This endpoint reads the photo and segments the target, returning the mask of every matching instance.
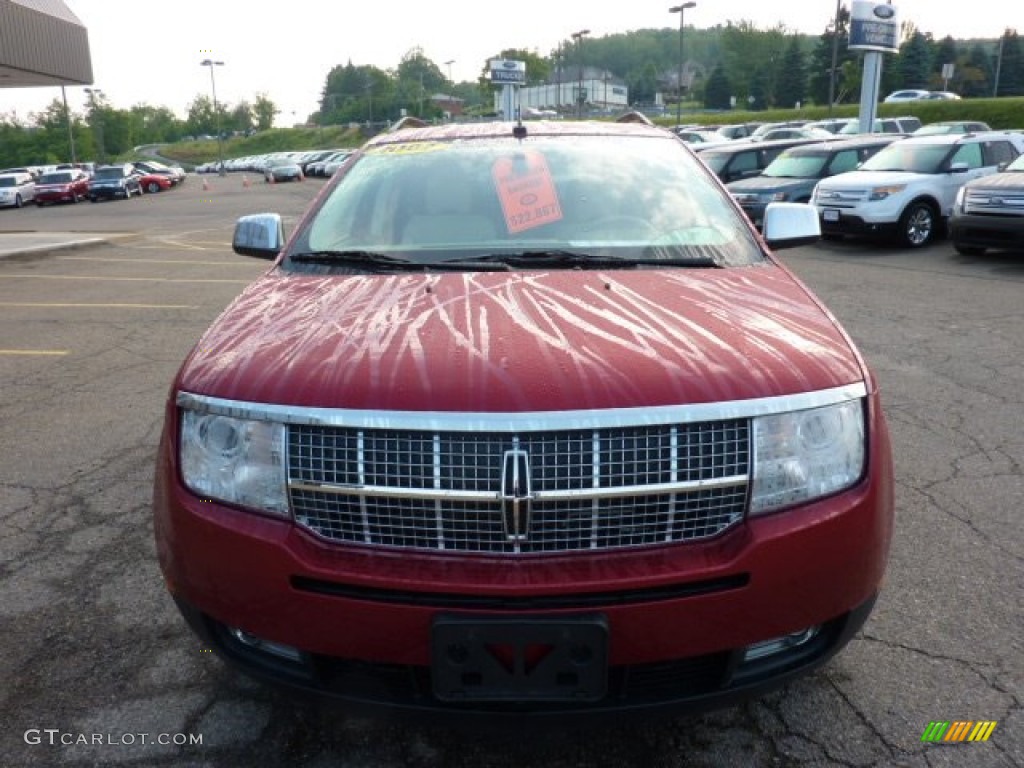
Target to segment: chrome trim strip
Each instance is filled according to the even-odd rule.
[[[534,502],[551,502],[590,499],[594,500],[626,497],[659,495],[744,486],[750,481],[747,475],[733,475],[720,478],[675,482],[601,488],[590,487],[577,489],[533,492],[530,497]],[[385,486],[347,486],[296,481],[289,481],[289,489],[339,495],[348,495],[362,497],[384,497],[396,499],[441,500],[468,502],[500,502],[503,498],[500,492],[487,492],[448,490],[429,488],[401,488]]]
[[[224,416],[289,424],[354,428],[459,432],[521,432],[639,427],[748,418],[814,408],[865,398],[868,389],[863,381],[848,385],[799,394],[715,403],[593,410],[481,413],[477,412],[395,411],[358,410],[263,404],[211,397],[182,391],[178,392],[176,402],[179,407]]]

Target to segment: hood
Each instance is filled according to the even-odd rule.
[[[728,183],[726,187],[730,193],[755,193],[786,192],[796,189],[813,187],[819,180],[814,178],[795,178],[759,176]]]
[[[1003,191],[1012,190],[1019,194],[1024,195],[1024,171],[1010,171],[991,174],[968,183],[970,190],[975,193],[987,190],[996,190]]]
[[[858,357],[832,319],[784,268],[769,266],[714,270],[575,271],[343,276],[313,276],[269,272],[240,295],[203,337],[180,372],[178,386],[183,391],[250,402],[358,409],[476,412],[520,412],[639,407],[738,400],[818,390],[864,380]]]
[[[818,189],[840,189],[847,190],[868,188],[883,185],[910,184],[933,175],[902,171],[849,171],[821,181]]]

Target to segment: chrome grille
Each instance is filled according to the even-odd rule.
[[[965,202],[965,212],[971,214],[1019,217],[1024,215],[1024,194],[1009,189],[1003,190],[995,188],[990,190],[980,189],[967,191]]]
[[[746,501],[749,457],[749,420],[736,419],[686,424],[509,433],[354,428],[297,424],[288,427],[289,487],[293,514],[300,525],[329,540],[387,547],[494,553],[530,553],[609,549],[696,540],[713,536],[742,519]],[[529,526],[524,536],[510,537],[503,510],[502,466],[506,451],[525,451],[530,465]]]

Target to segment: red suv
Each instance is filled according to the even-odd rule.
[[[236,299],[198,342],[172,384],[158,459],[154,497],[157,550],[169,590],[194,631],[228,662],[259,677],[352,702],[456,715],[556,717],[676,707],[704,709],[753,695],[819,666],[847,643],[867,619],[882,583],[893,524],[893,480],[890,445],[876,381],[839,323],[769,249],[813,242],[819,233],[816,212],[804,204],[778,203],[766,209],[763,241],[715,177],[677,137],[646,123],[529,122],[411,128],[379,136],[363,146],[324,189],[285,244],[279,215],[261,214],[238,221],[234,250],[277,261]]]
[[[89,194],[89,176],[83,171],[76,169],[69,169],[49,172],[41,175],[36,182],[35,197],[36,205],[40,207],[49,203],[65,202],[76,203],[87,198]]]

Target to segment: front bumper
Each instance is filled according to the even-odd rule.
[[[89,193],[89,199],[94,200],[126,199],[129,193],[127,187],[100,187],[96,188],[90,188]]]
[[[949,221],[950,239],[957,244],[970,247],[982,247],[998,249],[1024,250],[1024,216],[988,216],[964,214],[954,214]]]
[[[866,619],[882,583],[892,531],[893,486],[888,435],[874,400],[868,433],[873,436],[865,480],[845,492],[798,508],[748,521],[714,539],[698,543],[611,552],[518,557],[387,551],[326,543],[284,521],[262,517],[194,497],[179,484],[172,441],[166,433],[161,441],[154,498],[157,549],[167,585],[183,614],[200,637],[230,663],[258,677],[363,706],[458,715],[513,713],[525,716],[590,715],[627,710],[714,708],[772,688],[825,662],[849,641]],[[516,701],[463,703],[443,700],[432,693],[432,632],[439,615],[486,620],[598,617],[607,624],[608,693],[596,702]],[[745,648],[812,627],[820,629],[808,642],[774,655],[744,663]],[[292,650],[292,656],[269,653],[240,639],[233,630]]]

